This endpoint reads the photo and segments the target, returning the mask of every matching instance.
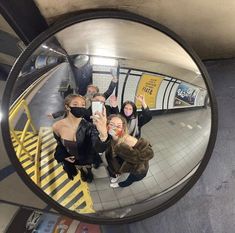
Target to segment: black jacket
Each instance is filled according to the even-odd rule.
[[[73,156],[72,155],[68,153],[65,147],[62,143],[60,137],[54,134],[55,138],[57,141],[57,146],[55,151],[54,156],[58,163],[62,163],[65,171],[67,172],[69,178],[73,180],[73,176],[77,175],[77,171],[75,167],[76,163],[78,165],[91,165],[95,154],[104,152],[106,149],[109,142],[109,136],[108,139],[104,142],[102,142],[99,137],[99,133],[95,127],[95,126],[83,119],[82,120],[79,125],[76,133],[76,137],[78,153],[75,157],[75,162],[71,163],[65,160],[66,156],[67,157]]]
[[[75,155],[75,159],[77,160],[77,164],[85,165],[86,164],[91,164],[92,162],[92,155],[95,153],[101,153],[105,151],[107,147],[109,139],[109,138],[104,142],[101,141],[99,137],[99,133],[93,124],[92,124],[88,122],[84,119],[82,119],[78,127],[76,134],[76,138],[78,153],[79,154]],[[55,158],[58,162],[63,162],[64,158],[72,156],[67,152],[67,151],[60,139],[56,134],[55,137],[57,141],[57,146],[54,154]]]

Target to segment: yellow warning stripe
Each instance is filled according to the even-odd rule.
[[[60,178],[59,181],[59,183],[62,183],[67,177],[67,176],[66,172],[65,174],[61,165],[60,167],[58,167],[55,171],[50,174],[45,178],[42,180],[41,181],[41,187],[43,187],[48,184],[51,180],[61,173],[64,173]],[[58,185],[58,180],[55,180],[55,182],[53,182],[50,186],[43,190],[48,193],[49,193],[53,191],[56,187],[58,187],[59,184]]]
[[[46,155],[51,151],[53,150],[54,151],[56,147],[56,143],[54,144],[49,148],[45,149],[41,152],[41,157],[45,156]]]
[[[51,128],[44,127],[40,129],[41,134],[41,139],[40,158],[44,158],[39,160],[39,164],[40,172],[39,170],[40,180],[40,187],[46,187],[42,190],[52,197],[57,202],[64,194],[65,198],[59,203],[63,206],[69,205],[69,209],[81,213],[94,213],[93,202],[89,191],[89,187],[87,183],[82,181],[79,174],[75,176],[73,181],[69,180],[67,175],[64,171],[62,165],[58,167],[58,164],[56,160],[54,160],[54,152],[57,144],[52,131]],[[37,136],[33,135],[31,132],[27,132],[25,139],[25,146],[32,156],[35,156],[37,145]],[[28,157],[23,151],[20,159],[19,159],[24,169],[28,166],[30,167],[26,170],[27,174],[34,174],[35,168],[34,164],[31,160],[27,159]],[[12,139],[15,149],[18,146],[16,141]],[[56,190],[61,184],[65,183],[60,190]],[[17,136],[21,137],[20,136],[22,132],[17,130]],[[85,203],[85,207],[80,208],[81,203]],[[68,190],[72,190],[71,193],[67,194]],[[79,199],[78,196],[82,194],[83,194]],[[57,166],[55,170],[52,169]],[[55,178],[58,176],[58,179]],[[75,189],[75,185],[77,186]],[[45,174],[50,173],[47,175]]]
[[[44,142],[51,138],[53,138],[55,141],[53,134],[49,133],[48,135],[42,138],[42,142]]]
[[[53,138],[51,139],[45,143],[42,141],[43,145],[42,143],[41,151],[43,151],[43,149],[44,149],[48,146],[53,143],[56,144],[56,140]]]

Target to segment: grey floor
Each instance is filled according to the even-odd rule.
[[[235,233],[235,142],[235,125],[234,121],[235,113],[235,60],[225,60],[223,61],[215,61],[207,62],[206,66],[211,77],[218,103],[219,121],[217,141],[210,161],[202,176],[192,189],[179,201],[173,206],[161,213],[145,220],[130,224],[120,226],[102,226],[104,232],[113,233],[119,232],[132,233],[222,233]]]
[[[192,189],[179,201],[173,206],[161,213],[145,220],[130,224],[114,226],[102,226],[103,232],[114,233],[118,232],[129,233],[199,233],[203,232],[208,233],[235,233],[235,159],[234,155],[235,149],[235,126],[234,122],[235,110],[235,60],[225,60],[221,61],[207,62],[206,64],[213,83],[218,102],[219,120],[219,127],[216,145],[210,161],[202,176]]]
[[[141,181],[137,182],[126,188],[116,188],[114,189],[109,186],[110,182],[110,178],[105,170],[105,164],[98,170],[93,169],[95,177],[94,181],[89,186],[90,194],[93,200],[95,211],[109,210],[130,205],[144,201],[156,195],[161,195],[168,190],[176,186],[188,175],[192,175],[194,167],[198,165],[204,154],[208,143],[210,132],[210,115],[211,113],[210,108],[204,109],[205,108],[187,111],[156,116],[147,124],[142,129],[142,136],[150,141],[155,154],[153,159],[150,162],[150,167],[147,176]],[[62,104],[63,100],[58,92],[59,86],[62,80],[68,77],[68,66],[64,63],[52,73],[40,90],[37,91],[29,106],[33,121],[38,129],[40,127],[50,127],[54,121],[47,118],[46,113],[55,112],[63,108]],[[119,181],[125,180],[129,174],[124,174]],[[100,175],[99,170],[104,174]]]
[[[97,211],[113,209],[120,207],[125,207],[148,199],[156,195],[161,195],[168,190],[178,185],[187,175],[191,176],[194,172],[191,172],[200,162],[205,152],[208,142],[210,131],[210,108],[163,115],[153,117],[152,121],[145,125],[142,130],[142,136],[150,141],[154,152],[154,156],[152,160],[150,160],[150,167],[146,177],[142,180],[131,185],[131,186],[124,188],[116,188],[114,189],[109,187],[110,182],[110,178],[107,176],[103,178],[95,178],[94,182],[89,185],[90,193],[94,203],[94,209]],[[128,175],[127,174],[121,176],[120,181],[125,180]],[[94,168],[92,172],[96,173],[97,172]]]

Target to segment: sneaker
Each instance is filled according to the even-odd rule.
[[[117,177],[113,177],[110,179],[111,183],[116,183],[120,177],[121,176],[115,176]]]
[[[111,182],[110,187],[115,188],[116,188],[120,187],[118,183],[112,183]]]

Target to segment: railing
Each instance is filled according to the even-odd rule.
[[[22,154],[22,150],[28,158],[32,161],[34,161],[35,172],[33,180],[38,185],[40,184],[39,177],[40,177],[39,172],[39,166],[40,146],[40,141],[38,136],[36,155],[34,156],[30,154],[30,153],[24,145],[25,139],[30,128],[32,129],[32,133],[36,136],[38,133],[32,121],[31,115],[27,104],[26,100],[22,99],[16,104],[15,104],[13,108],[10,110],[9,123],[10,131],[11,135],[15,140],[17,142],[17,146],[15,148],[16,155],[18,159],[19,159]],[[22,131],[22,135],[21,133],[18,137],[17,132],[15,129],[15,124],[16,118],[18,118],[20,114],[21,111],[25,112],[27,119]]]
[[[19,145],[15,148],[17,157],[20,158],[20,157],[22,150],[23,150],[28,157],[33,161],[34,159],[28,150],[25,148],[24,143],[26,135],[30,128],[30,126],[32,130],[34,135],[37,135],[37,131],[32,121],[31,115],[26,101],[23,99],[22,99],[15,105],[13,109],[10,110],[9,122],[10,132],[13,138],[15,139],[18,144]],[[16,117],[19,117],[19,113],[23,110],[26,114],[27,118],[27,120],[23,129],[22,133],[18,138],[18,136],[15,129],[15,121]]]

